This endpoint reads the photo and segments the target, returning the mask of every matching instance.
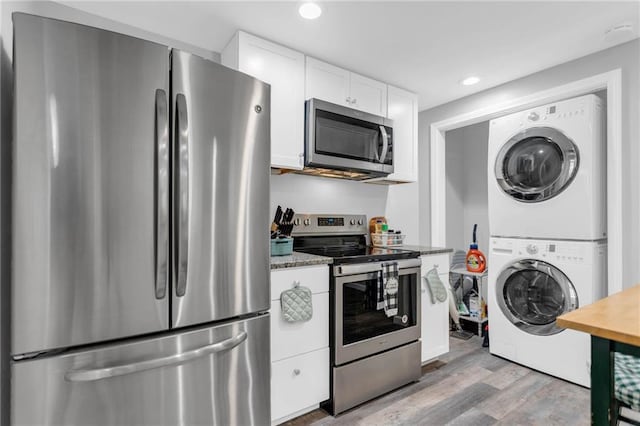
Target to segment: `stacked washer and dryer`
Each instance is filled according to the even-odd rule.
[[[494,354],[563,379],[588,387],[590,383],[590,342],[589,335],[557,327],[556,319],[559,315],[589,304],[606,295],[606,156],[602,104],[596,95],[588,95],[500,117],[490,122],[488,157],[488,202],[490,235],[488,300],[491,337],[490,351]]]

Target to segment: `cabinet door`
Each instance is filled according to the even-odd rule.
[[[422,346],[421,361],[425,362],[445,353],[449,352],[449,304],[448,299],[443,302],[432,303],[429,289],[425,278],[428,272],[435,266],[438,270],[440,279],[445,287],[448,288],[448,276],[449,264],[448,255],[437,254],[439,255],[432,255],[422,256],[421,283],[421,302],[422,306],[421,327],[421,334]]]
[[[308,411],[318,406],[318,404],[330,397],[329,388],[329,347],[272,363],[271,374],[271,414],[272,424],[279,424],[294,414],[303,410]]]
[[[383,83],[354,73],[350,73],[350,89],[349,94],[351,102],[349,106],[356,109],[373,114],[386,117],[387,115],[387,85]]]
[[[271,166],[280,168],[303,169],[304,132],[304,55],[298,52],[242,32],[240,32],[238,43],[239,48],[238,63],[238,69],[271,85]]]
[[[394,143],[393,147],[394,173],[388,176],[386,179],[401,182],[417,182],[418,141],[418,99],[417,95],[401,89],[392,86],[388,86],[388,117],[393,120],[393,135]]]
[[[316,98],[337,104],[349,107],[353,107],[349,99],[349,82],[350,72],[346,70],[318,60],[307,56],[306,59],[306,74],[305,99]]]

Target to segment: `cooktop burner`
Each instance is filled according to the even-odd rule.
[[[366,216],[358,215],[295,215],[293,232],[294,240],[294,251],[334,258],[334,264],[375,262],[415,258],[420,256],[420,252],[394,247],[382,247],[368,246],[366,240],[367,233]]]
[[[420,253],[415,251],[383,247],[362,246],[352,247],[337,247],[325,246],[323,247],[296,247],[295,251],[322,256],[330,257],[334,259],[334,264],[358,263],[382,261],[415,258],[419,257]]]

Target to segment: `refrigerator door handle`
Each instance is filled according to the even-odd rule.
[[[242,331],[238,335],[222,341],[208,345],[189,351],[160,358],[151,359],[117,366],[103,368],[83,370],[74,370],[68,371],[65,375],[65,380],[72,382],[86,382],[93,381],[136,373],[152,369],[180,365],[199,358],[212,354],[229,350],[239,345],[247,339],[247,335],[246,331]]]
[[[155,293],[156,299],[163,299],[166,294],[168,275],[169,237],[169,134],[168,111],[166,92],[161,89],[156,89],[155,111],[156,165],[155,187],[156,191],[156,242],[155,253],[156,259]]]
[[[185,295],[187,282],[188,251],[189,205],[189,128],[186,99],[184,94],[177,94],[176,99],[177,120],[176,127],[178,145],[177,162],[178,190],[177,210],[178,222],[177,236],[178,240],[177,255],[177,279],[176,294],[179,298]]]

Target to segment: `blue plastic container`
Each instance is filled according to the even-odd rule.
[[[271,239],[271,256],[279,256],[288,255],[292,254],[293,248],[293,237],[286,237],[284,238],[279,238]]]

